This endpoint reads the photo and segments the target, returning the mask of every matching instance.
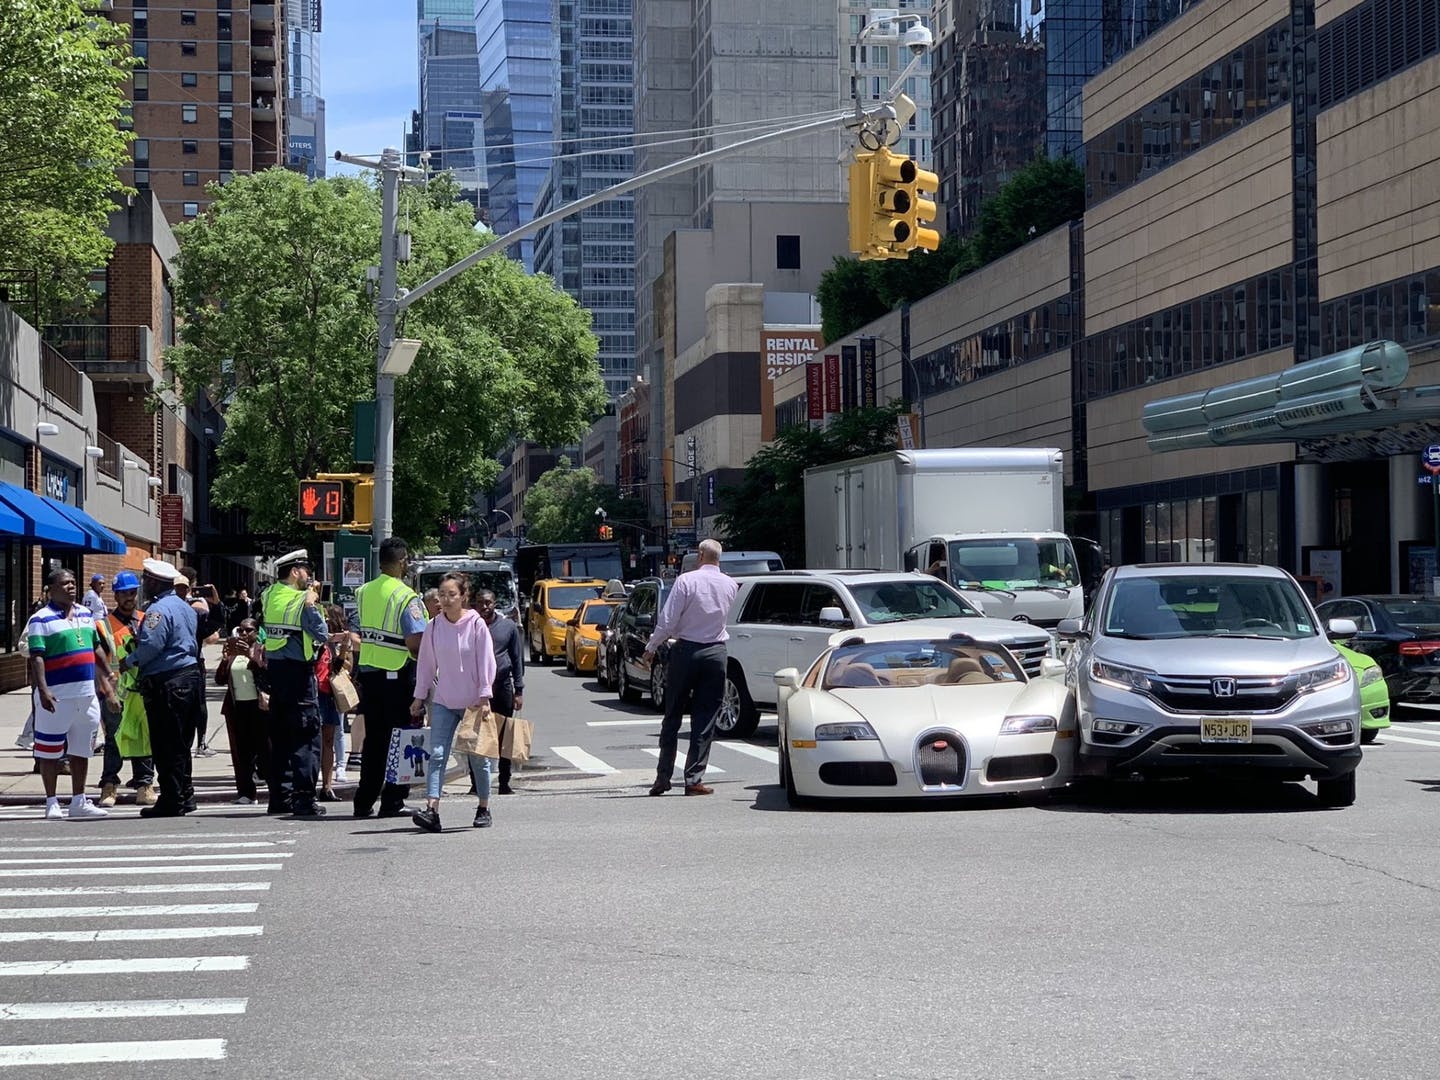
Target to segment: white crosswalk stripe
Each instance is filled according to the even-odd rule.
[[[0,886],[0,983],[13,999],[0,1005],[0,1073],[40,1078],[53,1073],[70,1076],[75,1065],[225,1060],[228,1054],[225,1025],[248,1010],[246,996],[199,996],[248,989],[252,957],[245,950],[261,944],[266,930],[256,917],[273,878],[297,854],[295,831],[126,834],[107,841],[102,830],[55,829],[36,823],[46,834],[0,842],[0,878],[44,878]],[[135,1040],[135,1019],[164,1018],[168,1027],[151,1039]],[[114,989],[114,1000],[71,1000],[70,986]],[[162,976],[164,988],[195,996],[154,999],[143,995],[157,987]]]
[[[654,767],[650,762],[659,757],[659,748],[633,745],[624,747],[605,747],[592,750],[578,746],[556,746],[547,748],[549,752],[570,767],[584,773],[603,776],[640,769],[647,772]],[[732,754],[746,757],[773,767],[778,764],[778,751],[772,748],[734,740],[716,740],[713,745],[706,775],[724,775],[738,770],[736,763],[717,764],[716,758],[723,759]],[[638,724],[658,725],[658,718],[642,720],[604,721],[589,722],[590,726],[605,728]],[[683,771],[683,761],[686,750],[686,732],[681,731],[676,773]],[[637,752],[645,755],[651,760],[636,759]],[[758,767],[751,765],[747,767],[753,773]]]
[[[682,775],[684,771],[684,753],[682,750],[677,756],[674,772],[678,775]],[[724,774],[725,770],[712,764],[707,764],[707,775],[711,773],[718,774]],[[644,752],[657,759],[660,757],[661,751],[657,748],[644,748]]]

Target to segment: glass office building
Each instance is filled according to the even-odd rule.
[[[408,142],[411,164],[418,164],[418,152],[430,152],[429,167],[434,171],[452,171],[464,197],[483,213],[485,185],[480,74],[472,0],[417,0],[417,63],[420,106],[412,119],[412,130]]]

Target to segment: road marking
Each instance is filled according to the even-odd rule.
[[[86,1043],[65,1043],[0,1047],[0,1067],[159,1061],[174,1060],[220,1060],[225,1058],[226,1041],[222,1039]]]
[[[640,726],[649,725],[659,725],[662,721],[662,717],[658,717],[591,721],[586,722],[588,727]]]
[[[271,848],[277,845],[295,845],[295,840],[271,841],[206,843],[187,843],[165,844],[155,843],[135,844],[63,845],[37,846],[14,850],[0,849],[4,854],[19,854],[21,850],[27,852],[87,852],[142,851],[146,850],[175,851],[186,849],[254,849]]]
[[[231,926],[225,927],[142,928],[65,931],[28,931],[0,932],[0,943],[53,942],[96,942],[190,940],[223,937],[237,937],[260,936],[264,930],[261,926]]]
[[[684,762],[683,757],[678,757],[674,769],[677,774],[683,774],[684,768]],[[712,764],[707,764],[706,773],[711,773],[724,774],[725,770]],[[657,759],[660,757],[661,751],[657,748],[643,748],[644,752]]]
[[[238,1015],[246,1012],[248,998],[233,999],[170,999],[119,1001],[0,1003],[0,1021],[22,1021],[33,1020],[50,1021],[76,1019],[91,1020],[126,1018],[183,1016]]]
[[[249,871],[278,871],[284,868],[284,863],[247,863],[243,864],[217,865],[93,867],[85,866],[68,866],[63,872],[68,875],[109,875],[152,874],[215,873]],[[54,867],[0,868],[0,877],[24,877],[53,876],[60,872]]]
[[[11,920],[65,918],[111,918],[162,917],[231,914],[254,914],[258,909],[258,903],[223,903],[215,904],[104,905],[61,906],[22,908],[0,908],[0,920]]]
[[[576,746],[563,746],[559,747],[549,747],[550,751],[563,759],[580,771],[598,774],[607,774],[616,773],[616,769]]]
[[[162,840],[175,839],[186,840],[265,836],[298,836],[298,830],[264,830],[253,832],[201,832],[180,834],[168,833],[145,834],[146,840]],[[10,843],[33,844],[47,843],[53,840],[53,833],[42,837],[20,838],[9,838]],[[293,840],[273,842],[280,843],[293,843]],[[191,845],[174,845],[178,846],[193,846]]]
[[[74,858],[58,857],[12,858],[0,859],[0,865],[41,864],[63,864],[68,867],[78,864],[96,864],[148,862],[160,861],[181,862],[223,861],[238,858],[280,859],[294,857],[292,852],[248,852],[241,854],[187,854],[165,855],[82,856]]]
[[[1398,742],[1427,747],[1434,749],[1440,749],[1440,740],[1424,740],[1389,734],[1388,730],[1382,730],[1377,738],[1381,743],[1388,742]]]
[[[93,895],[199,893],[270,891],[270,882],[217,882],[204,883],[142,884],[0,888],[0,897],[81,896]]]
[[[126,975],[164,973],[191,973],[245,970],[249,965],[249,957],[241,955],[217,956],[120,958],[114,959],[50,960],[0,962],[0,977],[18,977],[74,975]]]
[[[778,765],[779,759],[778,751],[744,742],[717,740],[714,745],[758,759],[772,765]]]

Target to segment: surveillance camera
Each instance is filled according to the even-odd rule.
[[[922,55],[933,46],[933,34],[928,28],[917,23],[906,28],[900,38],[900,43],[909,48],[913,55]]]

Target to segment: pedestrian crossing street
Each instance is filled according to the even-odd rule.
[[[617,720],[589,721],[586,726],[591,737],[585,740],[586,745],[567,745],[537,746],[538,756],[532,759],[531,765],[544,765],[555,771],[604,776],[638,770],[653,774],[660,752],[655,744],[660,722],[658,717]],[[712,745],[706,777],[740,779],[773,778],[778,762],[778,753],[774,748],[740,740],[717,739]],[[681,779],[689,735],[688,726],[680,731],[675,777]]]
[[[104,822],[82,827],[50,825],[0,839],[0,1076],[76,1075],[68,1067],[79,1065],[225,1060],[229,1032],[249,1005],[251,954],[265,931],[260,910],[276,878],[295,856],[297,830],[128,833],[106,837]]]

